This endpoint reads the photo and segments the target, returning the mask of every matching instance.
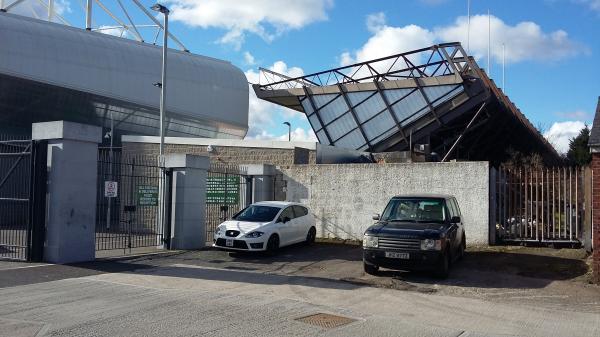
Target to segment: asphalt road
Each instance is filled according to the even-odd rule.
[[[565,310],[555,306],[532,305],[526,301],[504,303],[490,300],[416,291],[403,291],[359,285],[330,278],[331,270],[320,270],[310,260],[285,263],[289,257],[285,250],[281,256],[273,258],[232,256],[218,252],[194,252],[118,261],[103,261],[72,266],[37,265],[27,266],[15,264],[0,267],[0,336],[22,337],[27,336],[424,336],[600,336],[600,315],[596,312]],[[316,326],[297,320],[318,313],[333,314],[354,320],[348,324],[332,328]],[[355,258],[351,252],[342,259],[335,260],[342,270],[347,270]],[[315,254],[326,255],[328,250],[314,249]]]

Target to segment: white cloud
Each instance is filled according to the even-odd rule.
[[[246,64],[251,66],[256,64],[255,58],[254,57],[250,52],[246,51],[245,51],[243,55],[244,57],[244,61]]]
[[[573,120],[587,120],[591,118],[591,115],[584,111],[578,110],[574,111],[568,112],[557,112],[556,115],[562,118]]]
[[[544,137],[554,146],[559,153],[567,153],[569,146],[569,142],[572,138],[577,136],[581,129],[585,128],[585,123],[580,121],[567,121],[565,122],[556,122],[552,125],[550,129],[544,133]]]
[[[13,7],[10,11],[10,13],[46,20],[48,19],[48,9],[37,0],[26,0]],[[68,0],[55,0],[54,5],[54,13],[62,16],[63,14],[71,12],[70,3]],[[52,21],[55,22],[62,22],[55,16]],[[5,1],[5,6],[7,6],[14,1]]]
[[[127,37],[128,35],[128,31],[127,33],[126,29],[112,26],[103,25],[98,27],[97,31],[105,34],[120,37]]]
[[[491,16],[489,22],[491,33],[491,57],[500,63],[502,59],[502,43],[506,44],[506,62],[511,63],[532,60],[555,61],[588,52],[587,48],[569,38],[568,34],[563,29],[545,33],[540,26],[534,22],[526,21],[511,25],[506,23],[498,17]],[[470,37],[469,41],[470,53],[477,58],[481,58],[487,55],[488,41],[488,15],[473,15],[471,19]],[[444,42],[460,41],[466,49],[467,31],[467,17],[458,17],[452,25],[436,28],[435,33],[438,40]]]
[[[298,127],[291,131],[291,141],[299,141],[314,142],[318,142],[317,138],[312,129],[308,130]],[[288,135],[287,133],[277,136],[272,134],[265,130],[261,130],[260,133],[251,136],[247,136],[246,139],[272,140],[288,141]]]
[[[289,119],[297,117],[301,114],[294,110],[288,109],[260,99],[256,97],[254,90],[250,87],[249,94],[249,129],[247,138],[258,139],[275,139],[279,136],[275,136],[266,131],[274,126],[274,116],[281,115]],[[269,69],[278,73],[291,77],[298,77],[304,75],[303,69],[296,67],[289,67],[284,61],[276,61]],[[259,72],[253,70],[249,70],[244,73],[250,83],[258,83],[261,81]],[[299,133],[297,137],[303,137]]]
[[[364,45],[354,52],[345,52],[340,55],[340,64],[345,65],[360,62],[418,49],[432,45],[439,42],[461,42],[466,50],[467,26],[467,17],[458,17],[453,24],[430,29],[414,25],[396,27],[386,24],[385,17],[381,12],[367,16],[366,26],[373,34]],[[506,62],[511,63],[532,60],[555,61],[583,53],[587,53],[589,49],[571,40],[566,32],[562,30],[558,30],[551,32],[544,32],[540,26],[533,22],[521,22],[514,25],[507,24],[499,18],[491,16],[490,24],[492,40],[492,58],[499,63],[502,59],[502,43],[506,43]],[[477,58],[481,58],[487,55],[488,41],[488,15],[475,15],[471,17],[470,41],[470,53]]]
[[[577,2],[588,6],[591,10],[595,11],[600,12],[600,0],[574,0]]]
[[[270,41],[288,30],[299,29],[311,23],[327,19],[327,12],[333,5],[333,0],[297,0],[293,1],[267,0],[241,1],[237,0],[167,0],[171,10],[171,18],[191,26],[206,28],[221,28],[228,31],[218,42],[222,43],[231,44],[238,49],[244,41],[246,33],[256,34],[265,40]]]

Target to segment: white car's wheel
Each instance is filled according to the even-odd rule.
[[[315,227],[311,227],[308,232],[306,237],[306,241],[305,241],[307,245],[311,245],[314,244],[316,237],[316,229]]]
[[[270,255],[273,255],[278,251],[280,242],[279,237],[277,234],[272,234],[269,238],[267,242],[266,252]]]

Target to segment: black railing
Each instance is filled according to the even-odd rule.
[[[0,259],[38,261],[42,260],[42,249],[44,236],[46,171],[46,158],[47,144],[43,142],[35,142],[23,137],[7,136],[0,135]]]
[[[146,247],[162,246],[165,238],[161,210],[161,196],[163,189],[167,187],[168,180],[160,167],[156,156],[125,156],[119,151],[107,149],[100,149],[98,161],[98,185],[96,227],[96,250],[123,250],[125,254],[135,248]]]

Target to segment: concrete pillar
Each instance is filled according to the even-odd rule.
[[[97,165],[98,145],[101,141],[101,127],[62,121],[34,123],[32,127],[32,140],[48,140],[47,168],[48,170],[46,236],[44,247],[44,260],[53,263],[68,263],[90,261],[95,260],[95,231],[96,209]]]
[[[592,215],[592,242],[593,256],[592,261],[593,275],[593,279],[596,283],[600,283],[600,148],[596,149],[592,148]]]
[[[275,166],[267,164],[249,164],[240,166],[246,170],[249,177],[252,177],[252,202],[267,201],[274,200],[274,180],[276,172]]]
[[[165,168],[172,170],[171,220],[171,228],[170,249],[199,249],[204,247],[206,243],[206,216],[205,212],[206,196],[206,188],[207,172],[210,166],[210,157],[186,154],[171,154],[164,157]]]

